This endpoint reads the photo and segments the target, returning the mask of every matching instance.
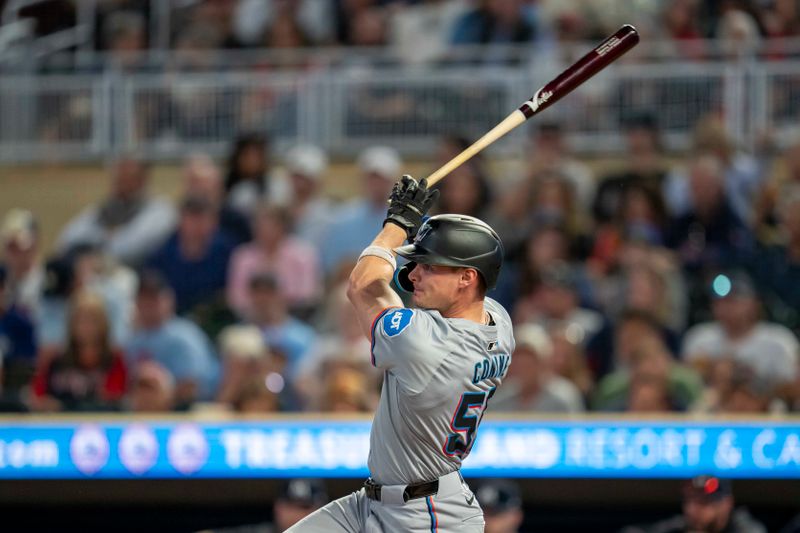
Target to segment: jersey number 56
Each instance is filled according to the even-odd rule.
[[[449,434],[443,446],[443,452],[449,456],[456,456],[462,459],[466,458],[472,447],[477,429],[490,399],[497,389],[493,387],[487,392],[467,392],[463,393],[459,404],[455,411],[451,420],[450,427],[453,433]]]

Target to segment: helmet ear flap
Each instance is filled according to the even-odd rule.
[[[416,267],[417,263],[413,261],[409,261],[395,271],[394,278],[395,285],[402,291],[406,293],[413,293],[414,289],[413,283],[409,278],[410,272]]]

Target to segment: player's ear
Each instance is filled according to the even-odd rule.
[[[479,276],[476,269],[471,268],[464,268],[461,270],[460,285],[462,288],[466,288],[470,286],[477,285],[479,282]]]

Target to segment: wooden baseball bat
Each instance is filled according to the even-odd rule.
[[[531,99],[526,101],[516,110],[474,143],[427,177],[428,186],[432,186],[476,154],[515,128],[562,98],[631,49],[639,42],[639,34],[633,26],[626,24],[599,45],[538,90]]]

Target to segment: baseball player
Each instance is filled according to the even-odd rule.
[[[514,346],[510,317],[498,303],[484,296],[496,283],[504,252],[498,235],[484,222],[464,215],[438,215],[423,222],[423,217],[437,197],[436,191],[429,191],[426,183],[404,175],[393,189],[384,226],[371,245],[364,250],[350,277],[348,294],[365,335],[372,341],[372,363],[385,372],[380,402],[372,425],[368,465],[371,475],[362,489],[329,504],[300,522],[289,531],[318,533],[347,532],[484,532],[484,521],[481,507],[460,474],[461,464],[472,448],[482,416],[509,367]],[[396,273],[400,286],[413,292],[414,309],[406,308],[390,285],[396,272],[395,254],[410,261]],[[411,244],[401,246],[407,238]]]

